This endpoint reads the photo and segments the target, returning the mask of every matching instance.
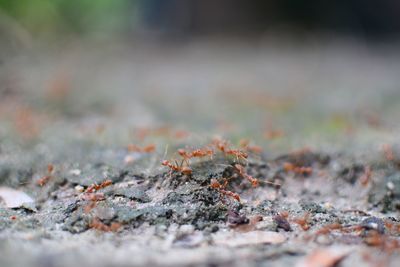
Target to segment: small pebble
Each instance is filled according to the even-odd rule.
[[[280,215],[277,215],[273,217],[274,222],[277,224],[277,228],[280,228],[285,230],[286,231],[292,231],[291,227],[289,223],[286,218]]]
[[[384,234],[385,230],[385,226],[383,220],[380,219],[376,217],[371,217],[364,219],[361,223],[361,225],[364,229],[369,230],[376,230],[378,233],[383,234]]]
[[[228,223],[232,225],[247,224],[249,223],[249,219],[246,216],[240,215],[238,212],[231,210],[229,211],[228,212]]]
[[[84,191],[84,187],[80,185],[76,185],[78,186],[75,186],[75,190],[78,192],[82,193]]]

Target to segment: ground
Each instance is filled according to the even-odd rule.
[[[11,48],[2,62],[0,76],[3,86],[0,92],[0,260],[0,266],[186,266],[200,265],[225,266],[395,266],[400,259],[400,145],[399,141],[400,55],[394,47],[350,41],[305,41],[301,43],[277,39],[255,42],[229,40],[173,42],[160,45],[129,41],[113,43],[73,42],[60,48],[35,46],[16,51]],[[189,162],[182,162],[179,148],[189,153],[197,149],[213,152],[203,157],[192,157]],[[164,159],[177,166],[176,171],[162,165]],[[190,168],[191,172],[183,172],[181,165]]]

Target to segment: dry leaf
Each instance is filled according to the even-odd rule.
[[[324,249],[316,249],[307,255],[297,263],[296,267],[333,267],[339,262],[346,256],[348,255],[349,251],[347,250],[342,249],[338,248],[328,248]]]
[[[8,187],[0,187],[0,202],[3,202],[5,207],[10,208],[16,208],[20,207],[25,203],[33,203],[34,201],[32,198],[25,193]]]
[[[278,244],[283,242],[287,239],[281,234],[276,232],[268,231],[255,231],[243,233],[238,232],[234,231],[227,232],[219,232],[213,235],[214,243],[218,245],[225,245],[233,247],[243,246],[247,245],[268,244]]]

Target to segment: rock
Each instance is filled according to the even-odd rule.
[[[122,180],[124,176],[124,172],[120,171],[113,167],[102,164],[88,164],[79,169],[75,167],[69,170],[64,173],[65,178],[70,182],[74,184],[85,186],[89,186],[95,183],[99,184],[106,180],[110,180],[114,183]]]
[[[34,201],[30,196],[25,193],[21,191],[17,190],[7,187],[0,187],[0,201],[3,202],[5,207],[10,208],[16,208],[21,207],[25,204],[28,204],[27,206],[31,207],[32,206],[28,203],[34,203]]]
[[[149,202],[151,201],[150,197],[145,193],[145,190],[148,188],[145,186],[135,186],[137,187],[118,188],[113,190],[112,194],[116,196],[123,196],[128,198],[132,200],[136,200],[144,203]]]
[[[369,230],[376,230],[378,233],[383,234],[384,234],[385,230],[385,225],[382,219],[380,219],[376,217],[371,217],[364,219],[361,223],[361,225],[364,229]]]
[[[286,231],[292,231],[292,229],[289,223],[286,218],[281,215],[277,215],[273,217],[274,222],[277,224],[277,228],[280,228],[285,230]]]
[[[369,193],[368,199],[370,203],[381,206],[383,212],[388,212],[393,211],[400,210],[400,175],[397,171],[384,177],[384,179],[380,179],[376,184],[374,184]]]

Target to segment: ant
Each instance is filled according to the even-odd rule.
[[[215,152],[211,149],[205,148],[201,149],[197,149],[190,152],[185,151],[187,150],[182,149],[178,149],[178,153],[183,159],[188,166],[190,162],[189,161],[190,159],[196,157],[201,158],[206,156],[210,156],[211,160],[214,153]]]
[[[50,164],[48,164],[47,169],[47,171],[48,175],[46,175],[41,178],[37,181],[37,183],[39,186],[43,186],[53,177],[52,175],[54,171],[54,165]]]
[[[239,146],[245,150],[258,154],[261,154],[262,152],[262,148],[259,146],[254,145],[250,145],[250,141],[247,139],[241,139],[239,142]]]
[[[219,150],[226,155],[231,155],[236,157],[237,162],[239,162],[239,159],[246,161],[248,157],[248,154],[245,152],[239,149],[230,149],[229,146],[228,142],[225,140],[218,139],[214,139],[212,144]]]
[[[243,166],[239,164],[235,164],[234,167],[239,173],[242,177],[246,178],[251,183],[253,187],[255,187],[259,186],[260,182],[259,183],[258,179],[257,179],[246,173]],[[265,183],[273,185],[280,187],[281,186],[280,184],[267,181],[263,181],[263,183]]]
[[[310,175],[312,172],[313,171],[311,167],[297,166],[291,163],[287,162],[286,161],[283,165],[284,170],[287,172],[291,171],[297,174],[304,175]]]
[[[214,151],[212,149],[206,148],[202,148],[204,149],[197,149],[191,152],[192,157],[198,157],[203,158],[201,157],[209,156],[211,160],[214,154]]]
[[[188,152],[183,149],[178,149],[178,154],[182,157],[184,162],[188,165],[190,164],[190,160],[193,156],[192,157],[192,153]]]
[[[257,187],[259,184],[259,180],[251,176],[246,173],[243,166],[239,164],[235,164],[234,166],[237,171],[238,171],[241,176],[247,179],[251,183],[253,187]]]
[[[223,140],[219,138],[215,138],[212,142],[212,146],[213,145],[219,150],[224,153],[225,153],[226,148],[227,150],[228,142],[225,140]]]
[[[371,180],[372,172],[371,168],[370,166],[366,166],[364,169],[364,173],[360,178],[360,182],[363,186],[367,186],[370,180]]]
[[[227,178],[222,186],[216,179],[212,179],[211,182],[210,187],[214,189],[216,189],[222,194],[233,198],[239,202],[240,202],[240,198],[239,194],[233,192],[228,190],[225,190],[226,186],[228,182]]]
[[[241,159],[245,161],[247,160],[248,156],[249,155],[245,152],[241,150],[237,149],[229,149],[225,151],[226,156],[227,155],[231,155],[236,157],[237,162],[239,162],[239,159]]]
[[[164,160],[163,162],[162,160],[162,165],[170,168],[171,172],[170,173],[171,176],[173,170],[174,171],[180,172],[185,175],[191,175],[192,173],[192,169],[190,167],[186,166],[179,166],[177,162],[175,160],[175,164],[173,164],[169,161],[168,160]]]
[[[92,192],[97,191],[101,189],[111,185],[112,183],[112,181],[110,180],[107,180],[103,181],[100,185],[96,184],[97,183],[91,185],[87,188],[85,192],[88,193],[94,193]]]
[[[400,242],[396,239],[392,239],[389,237],[376,231],[370,231],[364,239],[364,243],[370,246],[380,247],[388,253],[399,250],[400,246]]]
[[[329,234],[331,231],[336,230],[342,230],[343,228],[343,226],[339,223],[333,223],[324,226],[315,232],[316,235],[322,235]]]
[[[105,224],[98,219],[97,218],[93,218],[89,225],[90,229],[91,228],[105,232],[111,232],[109,231],[115,232],[119,230],[122,224],[114,222],[109,226]]]
[[[131,152],[147,153],[151,153],[155,151],[155,147],[156,148],[154,144],[152,144],[142,147],[142,148],[136,145],[132,144],[131,144],[129,145],[128,146],[128,151]]]
[[[105,197],[103,193],[84,193],[82,196],[82,200],[90,201],[94,202],[101,201],[105,199]]]
[[[264,137],[267,139],[272,140],[280,138],[284,136],[285,135],[284,131],[280,130],[268,130],[264,133]]]
[[[384,155],[387,161],[394,161],[395,159],[394,153],[392,147],[388,144],[384,144],[383,146],[382,144],[382,149],[384,153]]]
[[[304,217],[296,218],[293,220],[296,224],[300,225],[301,228],[305,231],[309,230],[310,226],[308,222],[309,221],[309,217],[310,217],[309,213],[305,213]]]

